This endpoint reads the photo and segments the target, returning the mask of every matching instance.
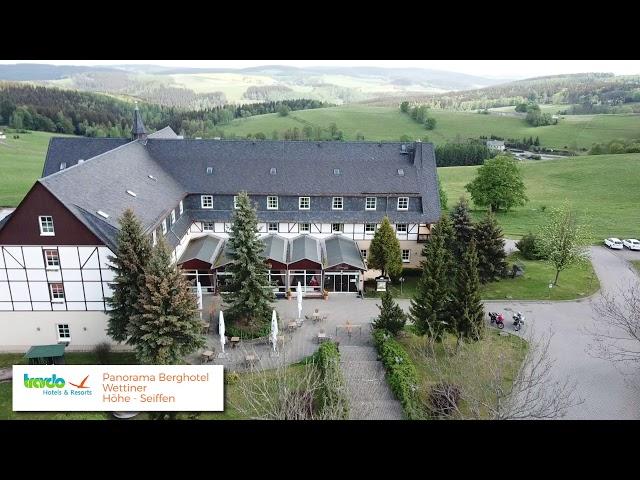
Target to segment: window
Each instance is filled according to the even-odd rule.
[[[54,227],[53,220],[52,216],[39,216],[40,234],[42,236],[53,236],[55,235],[54,231]]]
[[[405,174],[404,169],[400,169],[402,168],[398,169],[397,168],[397,172],[399,176],[404,176]]]
[[[60,170],[64,170],[65,169],[67,165],[66,162],[62,162],[61,164],[60,162]]]
[[[175,224],[176,218],[175,210],[172,210],[171,213],[171,223],[173,226],[174,222]]]
[[[272,175],[276,175],[277,173],[277,169],[275,167],[271,167],[270,170],[270,174]]]
[[[410,250],[406,249],[403,249],[402,252],[402,261],[403,263],[407,263],[410,262]]]
[[[365,210],[376,210],[377,204],[377,198],[375,197],[366,197]]]
[[[214,231],[214,222],[203,222],[203,231]]]
[[[153,245],[154,247],[157,243],[157,234],[155,228],[152,233],[152,239]]]
[[[401,233],[407,233],[408,229],[408,225],[403,223],[399,223],[401,224],[396,224],[396,232]]]
[[[270,210],[277,210],[278,208],[278,197],[276,196],[268,196],[267,199],[267,209]]]
[[[278,223],[276,222],[269,222],[268,225],[268,232],[278,232]]]
[[[332,209],[335,210],[343,210],[343,197],[333,197],[332,204]]]
[[[213,174],[213,167],[207,167],[206,172],[209,175]]]
[[[166,234],[168,229],[167,222],[168,224],[168,219],[166,219],[162,221],[162,230],[163,234]]]
[[[44,250],[44,254],[46,266],[47,268],[54,267],[58,267],[60,266],[59,257],[58,251],[53,249],[46,249],[48,250]]]
[[[367,250],[365,249],[361,249],[360,251],[362,258],[366,260],[367,256]]]
[[[336,176],[341,174],[341,172],[339,168],[335,168],[333,171],[334,175],[336,175]]]
[[[99,210],[98,209],[97,214],[106,219],[108,219],[110,215],[103,211]]]
[[[344,230],[344,224],[340,223],[333,223],[332,226],[332,232],[343,232]]]
[[[183,203],[182,199],[179,203],[179,214],[182,215],[184,210]]]
[[[408,210],[409,201],[409,197],[398,197],[397,208],[397,210]]]
[[[299,232],[310,232],[310,223],[300,223],[299,226]]]
[[[213,208],[213,196],[211,195],[202,195],[201,198],[201,204],[202,208],[206,208],[210,209]]]
[[[59,302],[64,301],[64,297],[65,299],[63,284],[61,283],[50,283],[49,286],[51,298],[52,303],[53,302]]]
[[[302,210],[310,210],[310,197],[299,197],[299,209]]]
[[[365,233],[375,233],[376,228],[376,224],[372,223],[368,223],[366,224],[365,225]]]
[[[237,201],[238,203],[238,196],[234,196],[233,199],[234,205],[234,209],[238,209],[239,207]]]
[[[58,341],[62,341],[69,340],[70,338],[70,329],[68,324],[57,324],[56,327],[57,327]]]

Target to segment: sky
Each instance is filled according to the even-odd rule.
[[[620,75],[640,74],[640,60],[634,60],[27,60],[0,60],[0,64],[25,63],[44,63],[58,65],[101,65],[146,64],[177,67],[210,68],[243,68],[264,65],[285,65],[299,67],[324,66],[375,66],[387,68],[403,68],[410,67],[450,71],[486,77],[511,78],[523,78],[558,74],[592,72],[609,72]]]

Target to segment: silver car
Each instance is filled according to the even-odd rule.
[[[604,240],[605,245],[611,249],[618,249],[622,250],[623,248],[623,244],[621,240],[617,238],[613,237]]]
[[[625,247],[631,250],[636,250],[640,251],[640,242],[636,239],[624,239],[622,242],[624,247]]]

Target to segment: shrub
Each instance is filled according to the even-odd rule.
[[[404,327],[406,323],[406,315],[402,309],[394,300],[392,295],[388,290],[382,294],[382,306],[378,306],[380,313],[378,317],[373,321],[374,328],[387,330],[394,335],[397,335]]]
[[[321,404],[332,409],[337,406],[341,409],[340,418],[348,419],[348,400],[346,394],[346,387],[345,382],[340,365],[340,354],[336,342],[324,342],[313,356],[316,365],[318,365],[323,384],[320,393],[320,400]]]
[[[390,387],[402,405],[404,411],[408,419],[413,419],[420,418],[420,410],[418,406],[418,400],[417,391],[419,383],[416,368],[408,355],[400,343],[393,339],[389,332],[381,329],[375,329],[373,335],[375,344],[379,355],[387,371],[387,376]]]
[[[461,390],[457,385],[445,382],[441,382],[432,387],[428,398],[430,412],[433,417],[449,417],[457,408],[461,398]]]
[[[235,384],[239,381],[240,377],[239,373],[231,371],[225,372],[224,379],[225,384],[231,385]]]
[[[107,342],[101,342],[94,347],[94,353],[96,356],[98,364],[105,365],[109,364],[109,359],[111,351],[111,345]]]
[[[526,234],[528,235],[523,236],[521,240],[516,243],[516,247],[521,253],[524,258],[530,260],[539,260],[543,258],[539,248],[539,241],[535,235],[531,233]]]

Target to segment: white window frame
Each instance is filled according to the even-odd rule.
[[[400,211],[407,211],[409,208],[409,197],[398,197],[397,202],[397,210]],[[406,207],[401,207],[401,201],[406,202]]]
[[[182,215],[184,211],[183,201],[181,200],[179,203],[179,214]]]
[[[278,222],[267,222],[267,232],[279,232],[279,226]],[[275,230],[273,230],[272,231],[271,226],[274,225],[276,226]]]
[[[163,235],[166,235],[168,231],[167,220],[169,220],[165,218],[162,222],[162,229]]]
[[[58,342],[65,341],[65,342],[70,340],[71,339],[70,330],[69,324],[56,324],[56,330],[58,341]]]
[[[155,227],[154,230],[152,232],[152,242],[153,246],[156,246],[157,242],[157,233]]]
[[[342,197],[333,197],[332,200],[332,210],[343,210],[344,202],[344,198]],[[336,206],[337,203],[339,203],[339,207]]]
[[[52,215],[44,215],[38,217],[39,221],[40,232],[40,236],[55,236],[55,231],[53,219]],[[47,231],[50,227],[51,231]]]
[[[49,288],[50,298],[52,303],[64,303],[65,299],[65,297],[64,286],[62,282],[53,282],[49,283]],[[53,288],[54,285],[59,285],[63,288],[62,289],[61,293],[59,292],[54,293]]]
[[[239,206],[237,202],[238,202],[238,196],[234,196],[233,199],[234,210],[235,209],[239,209]]]
[[[211,232],[215,231],[215,223],[213,222],[203,222],[202,225],[203,232]],[[210,228],[206,227],[209,226],[210,226]]]
[[[278,196],[267,196],[267,210],[278,210],[279,201],[278,200]],[[272,204],[274,200],[275,198],[275,206]]]
[[[60,266],[60,262],[59,253],[57,249],[48,248],[43,250],[44,257],[45,261],[45,266],[47,270],[59,270]],[[50,252],[55,252],[55,258],[49,258],[47,254]],[[56,263],[49,263],[54,261]]]
[[[175,210],[172,210],[171,213],[170,217],[171,219],[171,225],[175,224],[176,220],[176,217]]]
[[[377,197],[366,197],[365,202],[365,210],[368,211],[375,211],[377,208]],[[372,198],[373,200],[373,207],[369,207],[369,202]]]
[[[310,223],[308,222],[301,222],[303,223],[299,223],[299,232],[304,233],[310,233]],[[305,227],[307,228],[304,228]]]
[[[365,233],[370,234],[375,234],[376,228],[376,224],[374,223],[365,223]],[[366,228],[371,225],[373,225],[373,231],[370,231]]]
[[[409,249],[402,249],[401,253],[402,263],[410,263],[411,254],[411,250]],[[407,253],[407,258],[405,258],[405,253]]]
[[[343,233],[344,231],[344,224],[342,223],[332,223],[331,226],[332,233]],[[335,224],[339,226],[339,229],[337,230],[334,229]]]
[[[201,208],[206,209],[212,209],[213,207],[213,196],[211,195],[201,195]],[[210,204],[209,206],[205,205],[205,200],[207,200],[206,204],[207,203],[211,203]]]
[[[310,197],[306,196],[307,197],[302,196],[304,197],[299,197],[299,210],[310,210]],[[303,206],[303,202],[306,203],[306,206]]]
[[[404,234],[408,233],[408,224],[406,223],[398,223],[400,224],[396,224],[396,232],[399,233],[404,233]],[[400,225],[401,226],[405,228],[403,230],[399,230]]]

